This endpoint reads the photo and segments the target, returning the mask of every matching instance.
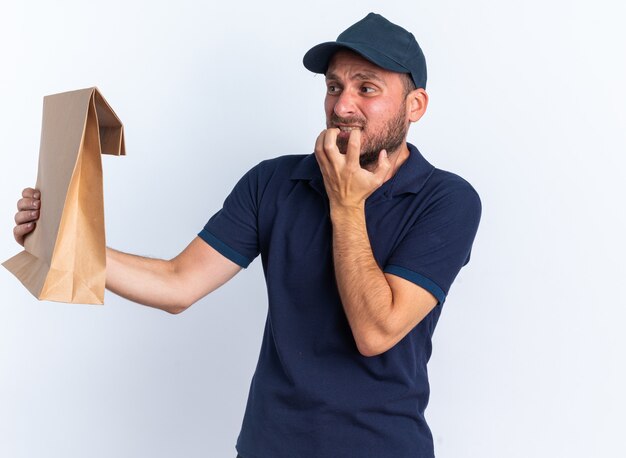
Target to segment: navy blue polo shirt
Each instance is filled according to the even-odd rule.
[[[211,218],[198,235],[224,256],[245,268],[260,252],[268,291],[268,312],[259,360],[251,385],[237,450],[245,458],[324,458],[351,457],[430,458],[434,457],[432,436],[424,417],[429,395],[427,363],[431,354],[431,337],[453,280],[468,261],[481,214],[481,204],[478,194],[466,180],[454,174],[434,167],[409,143],[410,155],[394,176],[367,198],[365,209],[368,234],[376,261],[384,271],[404,278],[430,291],[438,300],[437,306],[396,345],[381,355],[366,358],[359,353],[341,303],[334,274],[329,206],[320,170],[314,155],[284,156],[262,162],[245,174],[226,199],[222,209]]]

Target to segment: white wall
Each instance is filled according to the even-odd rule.
[[[0,235],[1,261],[20,251],[11,234],[16,201],[22,188],[35,183],[43,95],[97,85],[126,125],[128,157],[104,157],[107,243],[121,250],[158,257],[173,257],[195,236],[243,172],[262,159],[280,154],[312,152],[315,136],[323,127],[323,80],[302,68],[301,57],[312,45],[335,38],[340,31],[373,10],[415,32],[429,63],[430,112],[413,128],[410,138],[434,165],[461,174],[475,186],[483,200],[483,217],[470,262],[453,286],[436,333],[430,368],[432,395],[427,411],[439,458],[626,457],[622,433],[626,377],[623,364],[625,305],[619,286],[624,274],[626,112],[625,7],[618,1],[453,1],[422,2],[394,1],[238,2],[146,1],[60,2],[3,2],[0,18]],[[16,458],[49,457],[233,457],[251,375],[255,367],[266,309],[266,297],[259,260],[225,287],[177,317],[139,306],[107,293],[105,307],[37,302],[7,270],[0,271],[0,456]]]

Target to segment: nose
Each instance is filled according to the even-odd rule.
[[[357,112],[353,93],[352,95],[349,90],[344,90],[337,98],[334,105],[333,110],[336,115],[342,117],[346,117],[354,115]]]

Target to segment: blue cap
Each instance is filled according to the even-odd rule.
[[[323,43],[313,47],[304,55],[303,62],[305,67],[315,73],[325,73],[333,54],[343,48],[352,50],[380,67],[391,71],[410,74],[417,88],[426,88],[427,75],[425,57],[413,34],[401,27],[392,23],[379,14],[369,13],[366,17],[348,28],[338,36],[336,41]]]

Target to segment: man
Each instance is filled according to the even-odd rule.
[[[481,211],[480,199],[470,184],[455,174],[434,168],[406,138],[410,123],[420,120],[427,106],[425,58],[413,35],[379,15],[370,14],[339,35],[337,41],[314,46],[303,58],[306,68],[326,75],[326,129],[317,137],[314,154],[280,157],[259,163],[239,181],[220,209],[182,253],[168,261],[143,258],[107,249],[107,289],[131,300],[177,314],[230,279],[261,252],[268,290],[269,308],[259,361],[252,383],[237,450],[243,458],[312,457],[434,457],[432,437],[424,418],[429,392],[426,364],[431,354],[431,338],[449,288],[462,266],[468,262]],[[33,228],[39,212],[39,194],[29,187],[18,204],[14,234],[19,244]]]

